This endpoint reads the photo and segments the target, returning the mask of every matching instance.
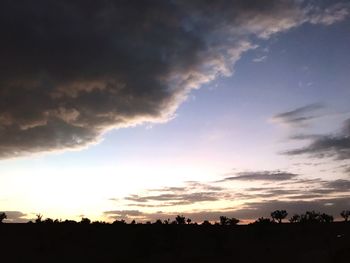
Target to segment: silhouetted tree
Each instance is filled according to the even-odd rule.
[[[296,214],[294,215],[289,219],[290,223],[296,223],[300,222],[300,217],[301,219],[300,215]]]
[[[164,219],[164,224],[168,225],[170,223],[170,219],[166,219],[165,221]]]
[[[187,218],[186,222],[188,223],[186,224],[191,224],[192,220],[189,218]]]
[[[175,219],[177,224],[181,225],[185,224],[186,217],[185,219],[185,217],[181,215],[177,215]]]
[[[350,210],[343,210],[340,214],[344,219],[345,222],[347,222],[350,216]]]
[[[240,221],[239,219],[235,218],[231,218],[229,219],[228,220],[228,225],[229,225],[233,226],[238,224]]]
[[[220,219],[220,225],[228,225],[229,220],[230,219],[225,216],[220,216],[219,221]]]
[[[3,220],[8,218],[7,217],[7,216],[5,212],[0,212],[0,223],[3,223]]]
[[[279,222],[277,223],[282,223],[282,220],[286,218],[288,214],[286,210],[276,210],[272,212],[271,211],[271,216],[273,220]]]
[[[42,223],[42,215],[41,214],[37,214],[36,217],[38,218],[35,219],[35,223]]]
[[[211,224],[208,220],[204,220],[202,224],[203,225],[211,225]]]
[[[132,220],[130,224],[134,225],[135,223],[136,225],[136,221],[134,220]]]
[[[81,224],[85,224],[86,225],[91,223],[91,220],[88,218],[82,218],[80,222]]]

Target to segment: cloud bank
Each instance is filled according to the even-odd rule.
[[[311,143],[306,146],[302,148],[291,150],[284,153],[290,155],[297,155],[306,154],[312,157],[321,158],[329,157],[334,158],[338,160],[345,160],[350,159],[350,119],[347,119],[344,123],[342,131],[340,133],[333,135],[327,135],[319,137],[315,137],[315,138]]]
[[[103,0],[99,1],[81,0],[40,0],[33,2],[20,0],[16,1],[2,1],[0,5],[0,58],[0,158],[9,158],[39,152],[80,148],[99,141],[102,133],[112,128],[127,127],[146,122],[159,122],[168,120],[190,91],[220,76],[232,75],[233,66],[243,53],[256,47],[252,39],[257,38],[267,39],[272,35],[306,23],[329,25],[342,20],[349,14],[349,5],[341,2],[325,7],[317,6],[300,1],[285,0],[185,1],[144,1],[140,2]]]

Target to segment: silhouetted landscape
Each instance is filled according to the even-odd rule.
[[[141,224],[134,221],[127,223],[123,220],[117,220],[110,224],[105,222],[91,222],[88,218],[84,218],[79,222],[68,220],[63,221],[48,219],[43,220],[40,214],[34,222],[22,223],[0,224],[1,248],[2,253],[1,257],[9,262],[129,262],[276,262],[348,262],[350,255],[350,224],[348,220],[350,211],[343,211],[344,222],[332,222],[332,216],[323,214],[313,211],[309,211],[301,215],[293,215],[289,220],[289,224],[281,221],[287,217],[287,211],[277,210],[271,213],[272,218],[260,218],[248,225],[237,225],[238,219],[221,216],[218,222],[205,221],[199,224],[179,215],[172,221],[163,221],[149,222]]]

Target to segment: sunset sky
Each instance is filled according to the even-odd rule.
[[[172,218],[181,213],[195,221],[216,220],[222,215],[233,216],[247,222],[278,209],[286,209],[290,215],[311,210],[326,212],[338,217],[341,210],[350,208],[350,1],[264,0],[171,1],[53,0],[24,1],[24,0],[0,2],[0,211],[5,211],[9,222],[26,222],[41,213],[44,217],[79,220],[83,217],[111,222],[117,219],[142,221]]]

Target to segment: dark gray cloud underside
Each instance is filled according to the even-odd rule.
[[[78,148],[98,141],[100,135],[108,129],[128,126],[146,122],[157,122],[167,120],[190,91],[220,75],[230,75],[234,64],[245,51],[254,48],[253,37],[267,38],[276,33],[307,23],[328,25],[344,19],[348,15],[349,6],[341,1],[326,7],[306,5],[300,1],[287,0],[183,1],[135,1],[115,0],[59,0],[15,1],[5,0],[0,3],[0,145],[0,159],[38,152]]]

